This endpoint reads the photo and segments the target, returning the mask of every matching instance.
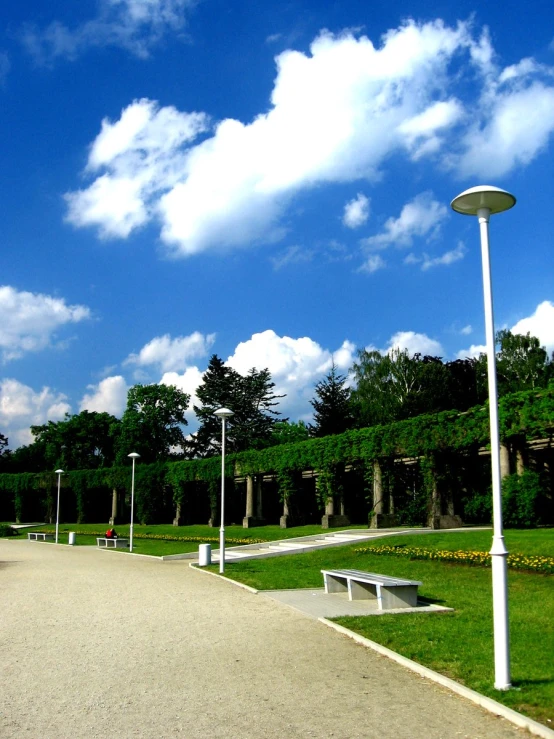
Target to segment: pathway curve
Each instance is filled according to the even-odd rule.
[[[98,549],[0,539],[0,620],[2,636],[0,663],[3,685],[0,694],[0,735],[4,737],[40,737],[46,739],[90,739],[96,737],[223,737],[246,739],[297,737],[447,739],[454,737],[513,739],[527,734],[458,697],[285,606],[189,568],[187,562],[167,562]]]

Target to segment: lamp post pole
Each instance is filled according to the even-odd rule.
[[[132,459],[132,475],[131,498],[131,508],[130,531],[130,552],[134,551],[133,550],[133,538],[134,516],[134,500],[135,478],[135,461],[141,456],[137,453],[131,453],[127,456]]]
[[[60,497],[61,480],[61,476],[65,471],[61,469],[54,471],[58,476],[57,500],[57,509],[56,522],[55,543],[58,544],[59,524]]]
[[[225,529],[224,525],[225,505],[225,441],[226,419],[231,417],[235,414],[230,410],[226,408],[221,408],[214,412],[214,415],[222,419],[222,450],[221,457],[222,461],[221,472],[221,510],[220,533],[220,539],[219,562],[220,560],[219,572],[224,574],[225,566]]]
[[[507,559],[508,555],[503,534],[501,478],[500,473],[500,451],[495,341],[492,288],[489,246],[489,216],[507,210],[515,205],[516,201],[515,197],[506,191],[490,186],[478,186],[465,191],[452,201],[451,206],[458,213],[477,216],[479,221],[482,261],[486,341],[490,422],[493,519],[493,536],[491,552],[493,599],[494,650],[495,664],[495,688],[499,690],[508,690],[511,686],[507,576]]]

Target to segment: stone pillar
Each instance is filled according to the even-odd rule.
[[[173,526],[178,526],[182,525],[182,515],[181,517],[182,508],[181,503],[177,503],[176,505],[176,509],[175,516],[173,520]]]
[[[370,515],[369,528],[388,528],[397,524],[396,518],[393,513],[384,513],[384,497],[382,475],[382,469],[380,463],[374,459],[373,466],[373,509]],[[391,506],[393,502],[391,498]]]
[[[501,443],[500,448],[500,475],[502,479],[510,475],[510,462],[509,449],[507,445]]]
[[[118,511],[118,492],[116,488],[113,488],[112,493],[112,511],[111,516],[109,520],[109,525],[114,526],[116,522]]]
[[[437,482],[434,470],[430,473],[432,476],[431,497],[430,495],[428,525],[434,529],[440,529],[441,503],[440,493]]]
[[[255,502],[256,506],[255,515],[259,522],[264,520],[263,512],[263,475],[257,475],[255,479]]]
[[[288,528],[289,524],[289,510],[288,501],[284,499],[283,506],[283,514],[280,518],[280,528]]]
[[[243,528],[248,528],[260,526],[264,523],[261,516],[261,499],[262,475],[256,475],[255,477],[251,476],[247,476],[246,481],[246,514],[243,520]]]
[[[325,514],[322,518],[322,528],[324,529],[348,526],[350,522],[347,516],[343,514],[344,509],[341,502],[341,514],[334,514],[335,506],[334,499],[330,498],[326,503],[325,510]]]

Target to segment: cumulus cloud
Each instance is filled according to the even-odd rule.
[[[169,334],[154,338],[143,347],[138,354],[132,354],[125,360],[124,364],[134,364],[140,367],[151,366],[156,366],[163,372],[178,372],[189,366],[192,359],[205,356],[215,341],[215,334],[204,335],[197,331],[187,336],[172,339]]]
[[[185,25],[188,11],[195,4],[193,0],[99,0],[97,13],[95,17],[73,28],[68,27],[57,19],[42,29],[35,24],[27,24],[21,33],[22,43],[39,64],[49,64],[58,58],[75,59],[82,54],[92,48],[115,46],[125,49],[139,58],[147,58],[152,48],[165,36],[168,31],[181,32]]]
[[[522,319],[515,324],[511,329],[512,333],[525,335],[529,332],[533,336],[539,338],[541,344],[550,354],[554,349],[554,302],[550,301],[544,301],[537,306],[534,313],[530,316]]]
[[[245,374],[253,367],[260,369],[268,368],[275,383],[275,393],[287,395],[280,403],[279,410],[296,420],[301,417],[308,420],[313,411],[308,401],[314,396],[314,386],[331,368],[333,362],[345,374],[353,363],[355,347],[352,343],[346,340],[335,352],[325,349],[309,337],[294,338],[277,335],[272,329],[253,335],[249,340],[238,344],[233,355],[228,358],[226,363],[240,373]]]
[[[439,150],[444,141],[438,132],[451,128],[463,115],[463,107],[458,100],[452,99],[431,104],[428,108],[421,113],[407,119],[400,124],[398,130],[404,137],[404,142],[413,160],[418,160],[424,155],[433,153]]]
[[[197,366],[188,367],[182,374],[174,371],[164,373],[159,383],[176,387],[190,396],[188,409],[191,411],[194,405],[201,406],[201,403],[197,397],[196,392],[203,380],[203,373]],[[188,418],[189,423],[190,425],[190,418]]]
[[[119,375],[105,378],[96,385],[90,385],[86,388],[90,391],[84,395],[79,406],[79,411],[87,410],[90,412],[105,412],[118,417],[122,415],[126,407],[127,397],[129,387],[123,377]]]
[[[509,330],[514,334],[525,334],[529,333],[538,338],[542,346],[550,353],[554,351],[554,302],[546,300],[539,304],[532,315],[521,319],[512,326]],[[463,349],[457,353],[457,358],[476,357],[483,353],[486,353],[486,345],[471,345],[469,349]]]
[[[56,331],[66,324],[77,323],[90,317],[90,309],[82,305],[67,305],[63,299],[37,293],[20,291],[10,286],[0,286],[0,312],[3,318],[0,328],[0,348],[4,362],[19,358],[29,352],[35,352],[50,346],[56,335]]]
[[[424,334],[411,331],[402,331],[396,333],[390,338],[388,347],[383,352],[387,352],[393,349],[407,350],[412,355],[419,353],[423,355],[436,356],[443,356],[444,353],[442,345],[437,341]]]
[[[142,99],[135,101],[123,111],[118,121],[103,120],[101,131],[91,146],[86,171],[90,175],[108,169],[95,179],[91,187],[64,195],[68,206],[66,220],[76,226],[97,226],[102,238],[115,237],[124,238],[153,217],[156,207],[155,196],[167,191],[178,182],[185,166],[185,156],[180,147],[194,139],[207,128],[208,118],[202,113],[181,113],[173,107],[160,108],[155,101]]]
[[[366,223],[370,214],[370,200],[362,193],[358,193],[356,197],[350,201],[345,205],[343,217],[343,224],[349,228],[354,229],[359,227]]]
[[[10,449],[14,449],[20,446],[29,444],[34,440],[30,430],[30,425],[43,425],[49,420],[55,421],[60,420],[72,410],[64,394],[56,392],[45,386],[39,392],[15,379],[6,378],[0,382],[0,427],[4,435],[8,437]]]
[[[362,247],[373,249],[382,249],[392,245],[403,247],[411,246],[415,237],[425,237],[429,239],[436,237],[444,220],[447,216],[448,212],[445,205],[435,200],[431,192],[427,191],[418,195],[411,201],[404,206],[398,218],[391,217],[386,221],[382,232],[362,240]]]
[[[365,35],[358,38],[350,31],[336,36],[325,31],[312,42],[309,54],[288,50],[276,57],[277,73],[269,110],[248,123],[228,118],[217,124],[212,135],[192,147],[189,140],[175,145],[174,154],[180,168],[179,182],[146,176],[150,186],[143,188],[142,169],[115,167],[112,161],[105,162],[95,181],[74,200],[70,195],[71,219],[76,225],[97,225],[101,232],[123,237],[147,219],[159,218],[162,238],[174,255],[186,256],[208,249],[238,246],[282,238],[284,231],[279,220],[294,196],[301,190],[325,183],[376,179],[387,156],[415,141],[419,148],[440,129],[443,133],[457,120],[456,105],[449,94],[442,107],[433,108],[447,81],[447,70],[454,55],[470,43],[469,28],[463,23],[451,29],[439,21],[420,25],[410,21],[384,35],[378,48]],[[166,136],[161,130],[156,138],[144,143],[142,154],[150,168],[157,169],[159,140]],[[125,206],[120,213],[109,204],[116,184],[124,190],[119,195]],[[81,215],[94,209],[94,219]],[[413,125],[401,129],[402,124],[411,120]]]

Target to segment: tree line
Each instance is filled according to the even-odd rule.
[[[229,407],[234,413],[227,423],[226,447],[232,453],[324,436],[447,410],[465,411],[484,402],[488,397],[486,355],[444,362],[440,357],[428,356],[397,349],[385,353],[361,348],[349,373],[343,376],[334,364],[324,378],[316,384],[312,400],[313,424],[282,418],[277,408],[280,399],[268,369],[251,369],[245,376],[229,367],[216,355],[212,356],[197,393],[199,404],[192,407],[200,425],[194,434],[186,435],[187,420],[185,416],[191,397],[173,385],[135,385],[129,390],[126,409],[121,420],[107,413],[83,411],[58,421],[30,427],[34,441],[13,451],[7,449],[8,439],[0,433],[0,472],[39,472],[60,467],[65,470],[90,469],[125,465],[129,451],[138,452],[144,462],[200,458],[220,455],[221,423],[213,412],[221,407]],[[544,387],[554,380],[554,356],[549,356],[535,336],[514,334],[503,329],[497,335],[497,367],[499,395]]]

